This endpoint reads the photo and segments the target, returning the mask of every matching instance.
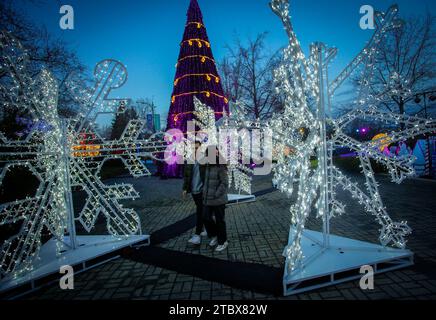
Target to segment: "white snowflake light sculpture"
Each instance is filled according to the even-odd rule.
[[[251,194],[251,184],[253,173],[251,168],[244,164],[243,159],[244,155],[249,155],[249,144],[250,138],[248,130],[237,131],[247,127],[240,122],[235,123],[230,116],[225,113],[218,123],[215,120],[215,115],[213,109],[203,103],[194,96],[194,102],[195,110],[194,115],[196,120],[195,122],[200,131],[196,133],[197,138],[204,142],[202,145],[202,150],[206,150],[208,146],[219,145],[221,154],[225,155],[228,162],[228,167],[229,187],[234,187],[236,190]],[[188,141],[194,138],[189,139],[193,132],[188,132]],[[187,148],[189,151],[193,148]]]
[[[108,99],[111,90],[121,87],[127,81],[127,70],[120,62],[113,60],[105,60],[97,64],[94,72],[96,80],[94,92],[86,97],[83,103],[85,112],[79,115],[77,119],[70,122],[67,130],[69,149],[76,150],[69,159],[69,170],[71,178],[71,186],[80,187],[87,193],[87,200],[81,212],[77,218],[88,232],[92,229],[99,214],[103,214],[107,221],[107,228],[111,235],[130,235],[140,233],[140,221],[134,210],[123,208],[118,201],[124,199],[137,199],[139,195],[130,184],[116,184],[107,186],[101,181],[99,174],[104,162],[110,159],[120,159],[133,177],[142,177],[150,174],[140,157],[147,156],[153,157],[153,153],[164,150],[166,146],[163,140],[154,141],[138,139],[145,125],[143,120],[130,120],[119,139],[107,141],[100,137],[94,126],[97,116],[104,113],[115,114],[119,109],[120,105],[127,107],[129,101],[124,99]],[[82,144],[85,138],[85,146]],[[93,152],[88,150],[93,148]]]
[[[46,133],[33,128],[24,140],[9,140],[1,133],[0,146],[2,150],[0,157],[0,185],[9,170],[19,166],[28,168],[40,183],[35,195],[24,199],[0,205],[0,226],[21,223],[18,233],[5,241],[0,248],[0,279],[18,269],[23,272],[28,271],[32,268],[32,263],[41,245],[41,233],[45,225],[55,238],[61,239],[66,225],[66,204],[64,196],[65,191],[63,182],[66,177],[61,165],[63,153],[61,124],[57,116],[57,85],[55,80],[49,72],[44,69],[36,79],[32,79],[26,71],[27,54],[16,40],[6,33],[0,33],[0,48],[1,52],[0,71],[6,75],[0,86],[0,94],[4,109],[18,105],[27,111],[34,121],[43,120],[51,127]]]
[[[376,13],[377,28],[371,40],[339,76],[330,83],[328,81],[328,65],[337,52],[335,48],[328,48],[322,43],[314,43],[310,49],[310,56],[306,58],[295,35],[289,15],[289,5],[287,0],[272,0],[271,7],[281,20],[289,37],[290,44],[284,52],[284,64],[274,72],[278,91],[285,97],[285,110],[283,114],[276,115],[270,124],[275,133],[276,143],[281,149],[275,171],[275,178],[281,191],[291,196],[294,191],[294,183],[298,183],[298,191],[297,202],[291,207],[292,223],[288,245],[284,252],[286,259],[287,272],[290,273],[302,266],[303,254],[301,243],[306,221],[314,203],[318,215],[323,221],[323,246],[329,246],[329,222],[332,217],[345,212],[345,207],[336,197],[336,188],[340,187],[347,191],[362,204],[367,212],[374,215],[376,221],[381,225],[379,241],[384,246],[390,245],[404,249],[406,242],[405,237],[410,233],[410,229],[405,222],[394,222],[388,214],[382,202],[370,163],[370,158],[387,166],[393,180],[398,183],[406,177],[413,174],[412,158],[389,158],[380,151],[380,142],[358,142],[345,134],[342,129],[351,121],[357,117],[391,122],[404,125],[404,130],[391,133],[392,142],[405,140],[416,135],[435,131],[436,125],[434,121],[381,112],[375,109],[376,103],[383,97],[370,97],[363,86],[361,96],[367,108],[357,109],[338,119],[331,119],[326,113],[330,105],[330,99],[338,87],[355,71],[358,66],[363,65],[363,80],[370,80],[373,66],[372,62],[379,44],[386,32],[399,25],[395,18],[398,10],[394,5],[386,14]],[[346,146],[357,152],[366,181],[366,192],[362,190],[333,165],[333,149],[339,146]],[[316,168],[311,167],[311,156],[319,160]]]
[[[96,84],[94,91],[90,94],[81,91],[77,99],[85,103],[86,107],[74,120],[59,119],[57,111],[57,82],[47,70],[43,70],[36,79],[32,79],[27,68],[28,58],[20,43],[7,33],[0,33],[0,46],[1,52],[0,71],[6,75],[0,85],[0,93],[4,107],[17,107],[22,111],[26,111],[36,124],[42,120],[49,129],[42,131],[38,126],[34,127],[24,139],[9,140],[0,132],[0,185],[9,169],[20,166],[26,167],[41,181],[34,197],[0,205],[0,226],[21,223],[19,231],[0,246],[0,279],[10,275],[30,271],[41,247],[41,232],[45,225],[50,231],[52,236],[65,245],[73,249],[77,248],[75,228],[76,221],[80,222],[88,233],[94,228],[98,215],[102,214],[106,218],[108,233],[114,236],[127,236],[141,233],[139,217],[133,209],[124,209],[118,200],[125,199],[136,199],[139,195],[130,184],[105,185],[98,176],[103,163],[108,159],[120,158],[133,176],[138,177],[150,174],[140,159],[146,156],[154,157],[154,153],[164,150],[167,146],[163,139],[142,140],[138,138],[144,125],[142,121],[131,120],[118,140],[106,141],[97,134],[94,123],[99,113],[116,113],[121,102],[126,104],[126,100],[108,98],[110,91],[123,85],[127,78],[127,71],[120,62],[112,60],[105,60],[98,64],[95,70]],[[74,214],[71,192],[71,187],[79,186],[87,193],[87,201],[77,218]],[[63,235],[69,234],[68,244]]]

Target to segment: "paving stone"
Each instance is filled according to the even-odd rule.
[[[415,282],[402,282],[398,284],[400,285],[400,286],[406,289],[418,288],[422,286],[419,283]]]
[[[190,295],[190,293],[178,293],[176,294],[171,294],[170,297],[171,299],[180,300],[184,300],[189,299]]]
[[[411,295],[407,291],[397,284],[393,284],[389,286],[391,287],[391,288],[401,296],[399,297],[406,297]]]
[[[340,291],[328,291],[326,292],[322,292],[320,293],[321,297],[325,299],[330,298],[336,298],[340,296]]]
[[[414,296],[418,296],[427,295],[431,293],[431,291],[425,288],[415,288],[413,289],[409,289],[409,292]]]
[[[436,183],[423,180],[407,180],[401,185],[392,184],[386,176],[376,176],[380,183],[380,192],[386,207],[394,221],[407,220],[413,231],[407,244],[416,256],[416,265],[406,269],[375,275],[375,290],[361,290],[357,280],[288,297],[276,297],[272,295],[232,288],[228,286],[153,266],[120,258],[75,276],[75,290],[63,292],[56,283],[27,296],[26,299],[155,299],[274,299],[287,300],[310,299],[351,299],[436,299],[436,249],[428,244],[433,243],[436,232],[436,220],[433,215],[436,202],[434,195]],[[290,221],[289,208],[295,197],[289,199],[278,191],[256,197],[256,201],[251,203],[228,206],[226,210],[226,222],[228,227],[229,249],[217,255],[207,245],[207,240],[195,248],[188,245],[187,241],[194,230],[188,230],[179,236],[157,245],[163,248],[231,261],[253,262],[282,268],[284,261],[282,252],[287,243]],[[137,201],[126,201],[125,206],[135,208],[140,215],[143,229],[150,233],[175,223],[193,214],[195,209],[192,201],[180,201],[181,180],[168,180],[162,181],[154,179],[115,179],[116,182],[133,183],[143,197]],[[379,226],[347,193],[339,192],[338,199],[347,205],[347,212],[339,218],[331,219],[331,233],[352,238],[377,243]],[[270,177],[254,177],[253,191],[271,188]],[[321,222],[312,215],[306,221],[307,229],[320,230]],[[352,176],[361,184],[363,180],[361,176]]]

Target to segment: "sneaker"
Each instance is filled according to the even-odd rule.
[[[224,242],[224,244],[220,245],[217,246],[215,250],[216,252],[220,252],[224,250],[228,247],[228,242],[226,242],[228,241]]]
[[[217,237],[213,237],[209,244],[209,246],[210,246],[212,247],[217,245],[218,243]]]
[[[205,230],[201,232],[200,236],[203,237],[207,237],[208,233],[207,235],[207,230],[206,232]]]
[[[188,240],[188,242],[195,245],[199,245],[201,242],[201,237],[198,235],[194,235],[191,237],[192,238]]]

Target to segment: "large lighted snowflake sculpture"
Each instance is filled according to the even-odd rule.
[[[241,120],[232,118],[231,115],[224,114],[217,124],[213,109],[203,103],[194,96],[195,116],[195,123],[198,128],[198,132],[195,132],[195,138],[193,132],[188,132],[188,141],[192,141],[197,139],[203,142],[202,147],[203,152],[208,146],[219,145],[221,154],[226,156],[228,169],[229,186],[240,192],[251,194],[251,186],[253,171],[249,166],[249,161],[245,161],[250,154],[250,144],[251,138],[248,128],[253,128],[253,124],[248,125]],[[192,148],[187,149],[192,151]]]
[[[294,184],[298,184],[298,194],[296,203],[291,206],[292,223],[288,245],[284,251],[288,273],[301,266],[303,255],[301,243],[306,220],[314,204],[318,215],[323,220],[323,244],[328,247],[329,239],[329,222],[332,217],[345,212],[345,206],[336,197],[337,186],[346,190],[363,205],[367,212],[373,214],[381,227],[379,241],[384,246],[390,245],[404,249],[406,242],[405,238],[411,231],[406,222],[394,222],[388,214],[381,199],[371,165],[370,158],[387,166],[393,180],[398,183],[414,173],[411,158],[389,158],[381,152],[379,147],[382,142],[359,142],[348,136],[343,130],[352,120],[358,118],[371,119],[402,124],[405,129],[390,133],[392,143],[405,140],[414,136],[435,131],[436,125],[434,121],[377,111],[376,106],[383,97],[375,97],[368,94],[365,86],[371,78],[373,63],[378,45],[388,31],[398,26],[397,7],[391,7],[386,14],[377,13],[375,18],[377,27],[372,38],[366,46],[335,80],[328,84],[328,65],[337,52],[335,48],[328,48],[322,43],[314,43],[310,49],[310,56],[306,58],[295,35],[289,13],[289,5],[287,0],[272,0],[271,7],[281,20],[289,37],[290,44],[284,51],[284,63],[274,72],[278,91],[285,97],[285,112],[277,116],[269,123],[274,131],[275,143],[281,150],[275,170],[275,177],[279,189],[289,195],[294,193]],[[333,119],[327,116],[326,112],[330,105],[330,99],[336,90],[359,66],[363,66],[363,84],[360,97],[360,104],[367,106],[352,111],[339,119]],[[366,182],[366,192],[362,190],[339,170],[333,163],[333,149],[340,146],[345,146],[357,152]],[[319,160],[316,168],[311,167],[311,156]]]
[[[37,177],[40,183],[35,196],[0,205],[0,225],[21,224],[18,232],[2,244],[0,250],[0,278],[31,270],[41,247],[41,233],[45,225],[49,229],[53,237],[71,248],[76,248],[75,224],[78,220],[88,232],[94,227],[99,213],[106,217],[108,234],[119,236],[141,234],[140,221],[136,212],[131,209],[126,209],[118,202],[122,199],[136,199],[139,195],[130,184],[104,185],[99,176],[100,168],[107,159],[120,158],[134,177],[147,176],[149,172],[142,162],[141,157],[151,156],[167,147],[163,139],[138,139],[144,124],[138,120],[131,120],[118,140],[106,141],[98,135],[94,122],[100,113],[116,113],[121,102],[126,104],[126,100],[107,98],[111,90],[122,86],[127,78],[127,71],[120,62],[112,60],[105,60],[98,64],[95,70],[96,85],[91,94],[81,91],[77,98],[85,104],[84,112],[79,114],[77,118],[72,120],[60,119],[57,112],[57,84],[53,76],[44,69],[36,79],[32,79],[28,67],[28,56],[18,41],[8,34],[0,33],[1,62],[0,71],[4,76],[0,85],[0,93],[4,107],[18,107],[20,112],[25,110],[35,123],[43,120],[49,129],[42,131],[36,125],[25,138],[17,140],[9,140],[0,132],[0,184],[10,168],[18,166],[25,166]],[[85,190],[88,199],[79,215],[75,218],[70,188],[75,186]],[[65,243],[65,234],[69,235],[69,243]]]
[[[56,82],[50,73],[44,69],[36,79],[32,79],[26,71],[27,54],[16,40],[7,34],[0,32],[0,48],[1,52],[0,71],[4,76],[0,85],[0,95],[4,108],[16,106],[26,110],[34,120],[43,119],[52,127],[45,133],[33,128],[23,140],[9,140],[1,133],[0,146],[2,150],[0,154],[1,171],[0,176],[0,185],[9,170],[19,166],[27,167],[40,182],[39,186],[34,196],[24,199],[0,205],[0,225],[21,224],[19,232],[15,235],[3,242],[0,248],[0,279],[15,270],[26,271],[31,269],[33,260],[41,245],[41,234],[44,224],[56,238],[61,239],[66,225],[66,204],[64,196],[64,185],[65,173],[61,167],[64,150],[62,146],[62,126],[57,114],[57,89]]]
[[[123,208],[119,201],[123,199],[137,199],[139,195],[130,184],[122,184],[106,185],[101,181],[99,174],[104,162],[110,159],[120,159],[133,177],[142,177],[150,174],[141,158],[145,156],[154,157],[154,153],[165,149],[166,145],[163,139],[154,140],[150,139],[146,140],[138,138],[146,124],[141,120],[130,120],[119,139],[107,141],[98,134],[94,124],[98,115],[106,113],[115,114],[119,109],[120,105],[128,106],[128,101],[124,99],[108,99],[111,90],[121,87],[127,79],[127,70],[120,62],[113,60],[104,60],[97,65],[94,73],[96,81],[94,92],[82,99],[85,112],[79,115],[77,119],[70,121],[67,128],[69,150],[75,149],[75,146],[80,146],[69,159],[69,174],[72,187],[80,187],[87,193],[87,200],[78,218],[77,218],[88,232],[92,229],[99,214],[103,214],[106,219],[108,232],[113,235],[128,235],[140,232],[140,223],[139,218],[134,210]],[[87,146],[98,147],[91,153],[89,149],[80,144],[85,136]],[[83,96],[83,92],[79,99]]]

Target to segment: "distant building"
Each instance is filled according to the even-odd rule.
[[[160,114],[152,114],[150,113],[146,115],[146,126],[148,130],[155,132],[161,131],[161,119]]]

